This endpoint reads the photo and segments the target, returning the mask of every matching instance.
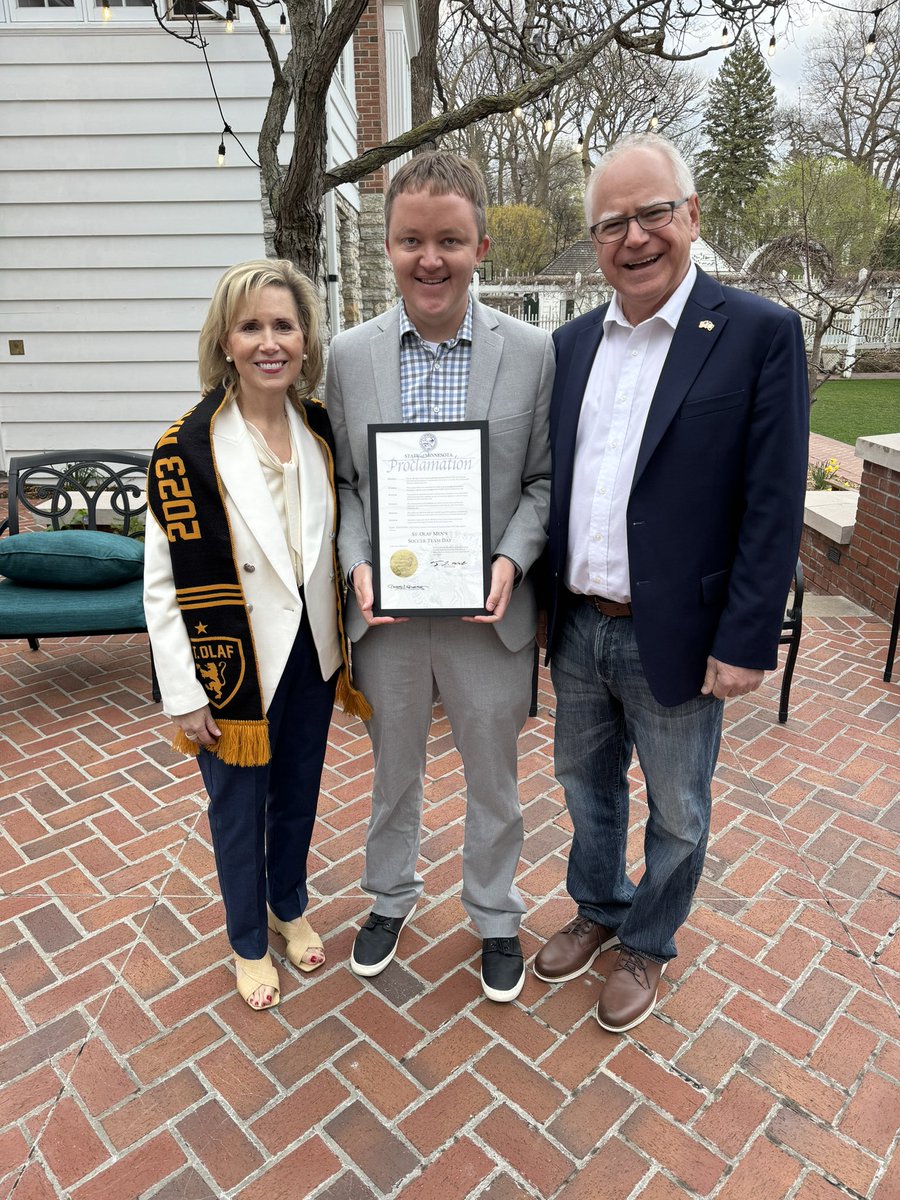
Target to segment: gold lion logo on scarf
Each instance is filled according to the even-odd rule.
[[[206,690],[211,707],[222,709],[238,691],[245,675],[245,663],[241,641],[235,637],[208,637],[190,638],[200,681]]]

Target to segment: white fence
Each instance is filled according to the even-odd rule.
[[[552,282],[534,279],[514,284],[481,284],[478,296],[483,302],[526,322],[552,332],[569,320],[610,299],[610,292],[592,284],[571,283],[557,279]],[[900,351],[900,287],[895,286],[871,292],[850,314],[839,314],[822,341],[822,355],[827,369],[841,368],[847,375],[854,361],[864,351]],[[812,341],[814,324],[812,319],[801,318],[808,347]]]

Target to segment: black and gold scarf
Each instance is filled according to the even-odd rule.
[[[168,539],[177,602],[191,643],[197,677],[207,694],[222,736],[212,750],[227,764],[246,766],[264,765],[271,757],[267,722],[251,628],[233,549],[227,512],[215,462],[213,435],[214,420],[228,398],[224,388],[213,390],[163,435],[153,452],[148,475],[148,506]],[[347,643],[343,630],[339,576],[336,559],[333,564],[343,662],[336,695],[346,712],[368,719],[372,710],[350,681]],[[330,426],[324,408],[315,401],[303,401],[302,415],[311,433],[326,446],[330,485],[334,495],[333,448]],[[179,730],[172,742],[176,749],[196,756],[200,746]]]

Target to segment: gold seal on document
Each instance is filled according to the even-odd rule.
[[[391,556],[390,561],[390,567],[393,573],[399,577],[408,577],[413,575],[417,569],[418,563],[416,556],[411,550],[405,549],[396,550]]]

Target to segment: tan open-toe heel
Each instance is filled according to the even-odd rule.
[[[237,989],[243,1000],[255,1011],[277,1006],[280,1001],[280,990],[278,973],[268,952],[260,960],[246,960],[235,954],[236,983]],[[261,987],[270,988],[273,996],[271,1002],[257,1006],[251,1003],[251,996]]]
[[[269,908],[268,913],[268,925],[269,929],[282,935],[286,942],[286,954],[289,961],[301,971],[310,972],[324,965],[324,947],[320,938],[304,916],[288,921],[281,921]],[[303,955],[311,950],[321,951],[323,961],[318,963],[303,962]]]

